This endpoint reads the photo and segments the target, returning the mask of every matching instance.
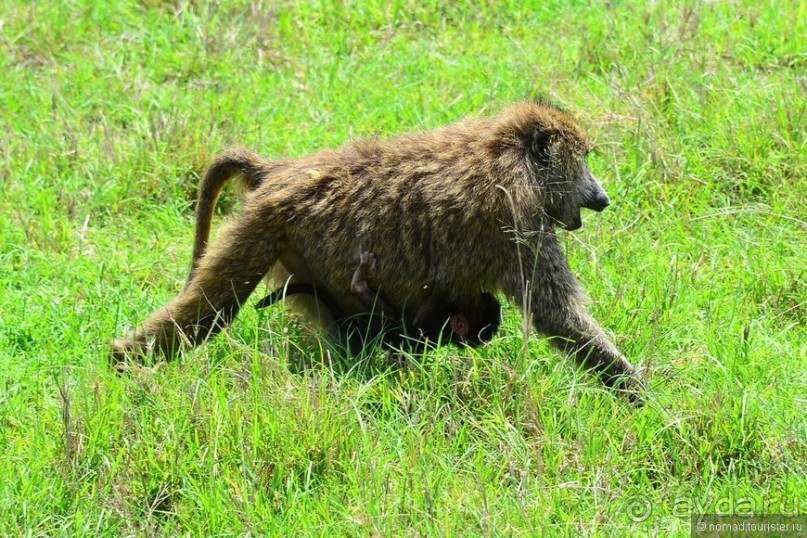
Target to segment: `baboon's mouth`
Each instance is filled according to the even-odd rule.
[[[577,230],[582,227],[582,221],[579,217],[570,221],[565,221],[558,219],[552,218],[551,222],[556,229],[562,229],[568,231],[573,231]]]
[[[594,195],[587,198],[582,205],[582,207],[593,210],[593,211],[600,212],[610,205],[610,200],[605,192],[600,188]]]
[[[583,225],[579,208],[574,214],[571,215],[564,211],[559,211],[551,207],[546,210],[546,214],[549,218],[552,224],[557,228],[561,228],[568,231],[573,231],[578,229]]]
[[[579,212],[578,215],[571,220],[571,222],[564,223],[566,231],[573,231],[577,230],[582,227],[582,220]]]

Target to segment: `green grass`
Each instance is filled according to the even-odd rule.
[[[807,513],[807,147],[805,91],[807,2],[490,2],[482,4],[395,1],[242,3],[177,2],[31,2],[3,0],[0,20],[0,535],[493,535],[688,535],[690,512]],[[571,263],[593,299],[591,310],[649,380],[650,405],[631,410],[534,335],[524,350],[518,313],[510,307],[498,339],[477,351],[448,346],[393,369],[381,354],[351,368],[337,357],[333,368],[283,308],[245,312],[227,333],[150,375],[116,376],[107,365],[107,344],[181,289],[190,256],[193,202],[200,173],[214,154],[237,142],[269,156],[295,156],[362,137],[429,128],[541,94],[573,110],[598,146],[589,166],[604,182],[614,204],[602,214],[587,214],[582,231],[563,234]],[[221,204],[227,213],[238,205],[230,194]],[[314,365],[301,372],[293,366],[301,359]]]

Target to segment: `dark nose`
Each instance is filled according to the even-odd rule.
[[[600,188],[599,191],[595,192],[593,196],[589,197],[583,205],[583,207],[599,212],[603,211],[609,204],[610,206],[610,201],[606,193]]]

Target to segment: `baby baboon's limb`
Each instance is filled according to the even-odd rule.
[[[372,280],[376,278],[376,260],[373,252],[360,252],[360,262],[353,275],[351,282],[351,292],[360,298],[365,307],[371,311],[376,311],[392,319],[399,318],[399,313],[390,308],[378,295],[375,291],[370,288],[368,281]]]
[[[368,286],[367,279],[374,277],[375,261],[373,256],[363,254],[351,280],[351,289],[363,302],[367,302],[368,313],[348,316],[328,291],[317,285],[309,282],[292,282],[274,291],[260,300],[256,305],[256,309],[266,308],[290,296],[299,294],[312,296],[318,304],[326,309],[327,319],[333,320],[331,330],[335,330],[335,340],[355,354],[359,354],[368,342],[377,341],[379,337],[387,343],[391,343],[386,335],[401,332],[394,327],[399,323],[397,316],[386,316],[380,310],[387,307]],[[379,304],[374,307],[376,299]]]
[[[300,294],[311,295],[321,302],[331,316],[337,320],[344,318],[345,314],[339,306],[331,294],[321,287],[309,282],[292,282],[283,287],[277,289],[262,299],[256,304],[255,309],[261,309],[270,306],[290,295]],[[351,281],[351,291],[371,310],[376,307],[392,318],[398,317],[369,286],[368,280],[375,277],[375,259],[372,253],[365,252],[360,255],[360,262],[353,274]]]

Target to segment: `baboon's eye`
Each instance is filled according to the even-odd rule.
[[[534,162],[538,165],[544,167],[548,166],[550,161],[550,148],[552,141],[552,137],[551,133],[539,129],[535,129],[530,149],[531,156]]]

